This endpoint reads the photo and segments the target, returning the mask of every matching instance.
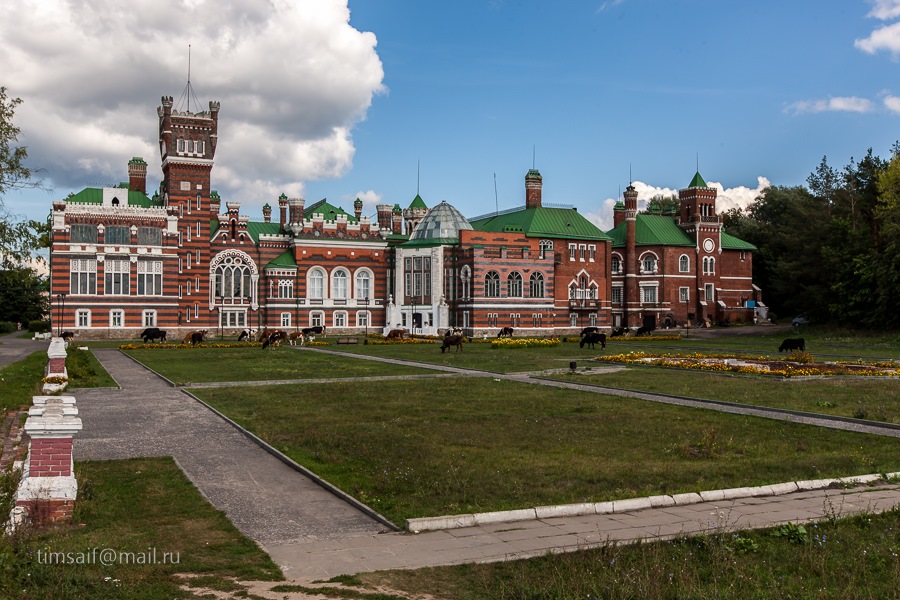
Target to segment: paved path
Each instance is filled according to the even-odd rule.
[[[553,552],[577,550],[613,541],[661,538],[710,531],[712,527],[749,528],[885,509],[900,504],[900,485],[848,490],[821,490],[764,498],[751,498],[612,514],[545,519],[416,534],[387,533],[377,523],[271,456],[208,409],[116,350],[95,350],[95,354],[123,389],[79,390],[77,396],[85,430],[75,439],[76,460],[173,455],[196,486],[244,532],[267,550],[289,578],[325,578],[341,574],[392,568],[407,568],[522,558]],[[527,374],[498,374],[435,366],[435,371],[526,380]],[[527,379],[530,383],[579,388],[576,384]],[[380,359],[388,362],[426,366],[418,363]],[[580,385],[596,393],[610,393]],[[317,348],[304,351],[329,352]]]
[[[224,511],[241,531],[264,546],[336,539],[379,533],[384,527],[266,452],[233,427],[187,395],[171,386],[117,350],[97,350],[93,352],[123,389],[119,390],[101,389],[79,390],[75,393],[84,430],[75,437],[74,454],[76,460],[109,459],[155,456],[173,456],[190,479],[215,506]]]
[[[29,338],[21,339],[17,336],[22,335],[23,331],[17,331],[13,333],[0,336],[0,368],[4,367],[12,363],[23,359],[33,352],[42,351],[46,351],[49,346],[49,340],[34,340]]]

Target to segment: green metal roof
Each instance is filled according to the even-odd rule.
[[[333,205],[324,199],[304,208],[304,217],[308,219],[312,218],[313,214],[323,214],[325,220],[334,221],[338,215],[345,215],[348,222],[357,222],[358,220],[354,214],[347,213],[344,209]]]
[[[671,216],[640,214],[636,214],[635,232],[635,245],[657,245],[693,247],[696,245],[693,239],[680,228]],[[615,228],[607,232],[613,241],[613,247],[625,247],[627,222],[622,222]]]
[[[530,237],[550,237],[574,239],[607,240],[611,238],[574,209],[541,207],[523,209],[505,214],[485,217],[470,223],[475,230],[493,232],[521,232]]]
[[[259,235],[282,235],[281,223],[247,222],[247,230],[252,239],[255,243],[259,243]],[[210,230],[215,233],[215,228]]]
[[[268,269],[283,269],[288,268],[295,269],[298,267],[292,250],[288,250],[283,253],[268,263],[265,268]]]
[[[90,204],[101,205],[103,202],[103,189],[99,188],[87,188],[66,198],[66,203]],[[128,206],[144,208],[158,208],[162,206],[162,202],[152,200],[143,193],[120,188],[127,197],[127,202]],[[128,184],[124,184],[126,189]]]
[[[135,156],[130,160],[128,164],[131,165],[133,164],[138,165],[142,165],[146,166],[148,164],[140,157]]]
[[[757,250],[757,247],[750,243],[735,237],[723,231],[721,233],[721,246],[723,249],[734,250],[746,250],[753,251]]]
[[[410,204],[408,208],[413,209],[426,209],[428,208],[419,194],[417,194]]]
[[[707,184],[698,171],[697,171],[693,178],[687,188],[699,187],[703,187],[704,188],[708,187]]]
[[[437,246],[459,244],[459,238],[422,238],[420,239],[412,239],[402,243],[403,248],[414,247],[432,247]]]

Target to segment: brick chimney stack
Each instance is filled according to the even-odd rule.
[[[537,208],[541,207],[542,203],[542,177],[538,170],[534,169],[530,169],[527,173],[525,177],[526,203],[526,209]]]
[[[134,157],[128,162],[129,182],[129,190],[146,194],[146,186],[147,164],[141,157]]]

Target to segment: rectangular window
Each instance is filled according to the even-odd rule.
[[[186,267],[187,269],[191,269],[191,256],[192,256],[190,252],[186,252]]]
[[[705,292],[706,298],[704,299],[708,302],[713,302],[715,298],[714,297],[714,284],[705,284]]]
[[[96,259],[72,259],[70,262],[70,294],[96,294],[97,264]]]
[[[569,256],[570,260],[575,260],[575,257],[577,245],[575,244],[569,244]]]
[[[595,261],[596,251],[596,246],[594,245],[590,245],[588,246],[589,252],[589,259],[592,263],[593,262]]]
[[[405,280],[404,295],[408,297],[412,295],[411,292],[411,280],[412,274],[409,272],[405,272]]]
[[[689,288],[687,287],[680,287],[679,290],[679,298],[680,302],[685,302],[685,303],[689,301]]]
[[[122,328],[124,321],[124,311],[119,309],[115,310],[110,310],[110,319],[109,326],[112,328]]]
[[[157,314],[155,310],[144,310],[142,313],[142,323],[144,327],[155,327],[157,323]]]
[[[104,240],[106,244],[113,244],[126,245],[130,243],[130,228],[125,226],[106,226],[104,233]]]
[[[98,229],[96,225],[78,224],[74,224],[70,226],[70,243],[97,243],[98,239]]]
[[[129,281],[130,263],[129,259],[113,259],[107,258],[104,263],[104,278],[105,282],[104,289],[104,293],[108,295],[125,295],[129,294]]]
[[[90,310],[81,309],[76,312],[76,319],[77,327],[82,328],[91,327],[91,314]]]
[[[197,277],[195,279],[195,291],[199,292],[200,290],[200,279],[201,278]]]
[[[585,261],[586,256],[586,245],[584,244],[580,244],[579,247],[579,259],[581,262]]]
[[[162,229],[153,227],[138,227],[138,245],[151,245],[158,246],[162,245]]]
[[[369,324],[369,313],[366,311],[361,311],[357,313],[356,322],[357,320],[357,327],[367,327]]]
[[[592,312],[589,316],[589,325],[593,327],[593,326],[597,326],[597,314]]]
[[[189,242],[191,241],[191,237],[192,229],[189,225],[187,228],[187,241]]]
[[[287,312],[281,312],[280,315],[280,323],[281,327],[291,327],[291,313]]]
[[[611,302],[614,304],[621,304],[623,299],[623,288],[620,286],[613,286],[612,289],[612,295]]]
[[[406,257],[404,262],[406,271],[410,271],[412,268],[412,259],[408,257]]]
[[[745,251],[740,251],[739,255],[739,259],[742,261],[744,261],[746,257]]]
[[[199,266],[201,262],[201,253],[200,249],[197,249],[196,252],[195,263]]]
[[[178,235],[178,245],[179,247],[183,245],[183,237],[182,232],[179,232]]]
[[[201,225],[199,221],[196,225],[196,234],[199,238],[201,235]]]
[[[201,196],[199,193],[196,198],[196,207],[198,210],[201,209]]]
[[[657,287],[653,286],[646,286],[641,288],[641,303],[648,303],[652,304],[657,302]]]
[[[578,315],[575,313],[571,313],[570,316],[570,326],[573,327],[577,327],[578,325]]]
[[[137,295],[162,295],[163,291],[162,286],[162,279],[163,265],[162,261],[138,261],[137,266],[137,275],[138,279],[137,286]]]
[[[334,313],[333,317],[334,327],[346,327],[346,316],[347,316],[345,312],[340,311]]]
[[[312,327],[323,326],[324,324],[324,313],[320,312],[311,313],[310,320],[310,324]]]

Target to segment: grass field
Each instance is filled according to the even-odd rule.
[[[423,598],[426,594],[459,600],[508,600],[529,599],[556,600],[709,598],[734,599],[754,598],[777,599],[815,598],[839,600],[897,598],[900,581],[900,508],[883,514],[834,519],[803,527],[787,525],[772,529],[743,532],[723,530],[704,536],[631,546],[608,545],[598,549],[517,561],[362,574],[346,581],[363,589],[384,585]]]
[[[69,388],[117,387],[116,383],[91,352],[71,347],[67,351],[66,366],[69,377]]]
[[[24,405],[30,405],[32,396],[41,394],[41,381],[44,375],[44,370],[49,360],[45,349],[31,354],[24,359],[10,364],[0,370],[0,415],[10,410],[15,410]]]
[[[599,374],[589,374],[583,371],[552,376],[559,380],[713,400],[732,402],[896,423],[900,423],[900,378],[841,377],[806,380],[779,380],[756,376],[736,376],[668,368],[630,366],[622,370]]]
[[[198,574],[212,586],[232,583],[224,577],[235,577],[247,580],[280,580],[282,576],[279,569],[257,545],[238,532],[224,514],[210,505],[169,458],[153,458],[122,461],[85,462],[75,465],[79,484],[79,496],[72,524],[8,538],[0,546],[0,597],[28,599],[156,599],[189,597],[178,586],[178,574]],[[73,557],[82,556],[94,549],[149,554],[150,549],[156,549],[158,562],[162,562],[162,552],[171,552],[168,564],[115,564],[106,567],[94,559],[92,564],[50,564],[47,552],[73,553]]]
[[[898,470],[900,466],[900,441],[802,425],[565,390],[490,378],[443,379],[437,384],[383,381],[371,386],[337,382],[324,386],[277,386],[201,389],[199,396],[283,452],[396,522],[413,517],[510,509],[552,504],[592,501]]]
[[[124,351],[129,355],[178,384],[201,382],[284,380],[293,379],[336,378],[426,374],[435,372],[422,368],[401,366],[282,347],[263,350],[259,347],[243,348],[198,348],[179,349],[140,349]]]

